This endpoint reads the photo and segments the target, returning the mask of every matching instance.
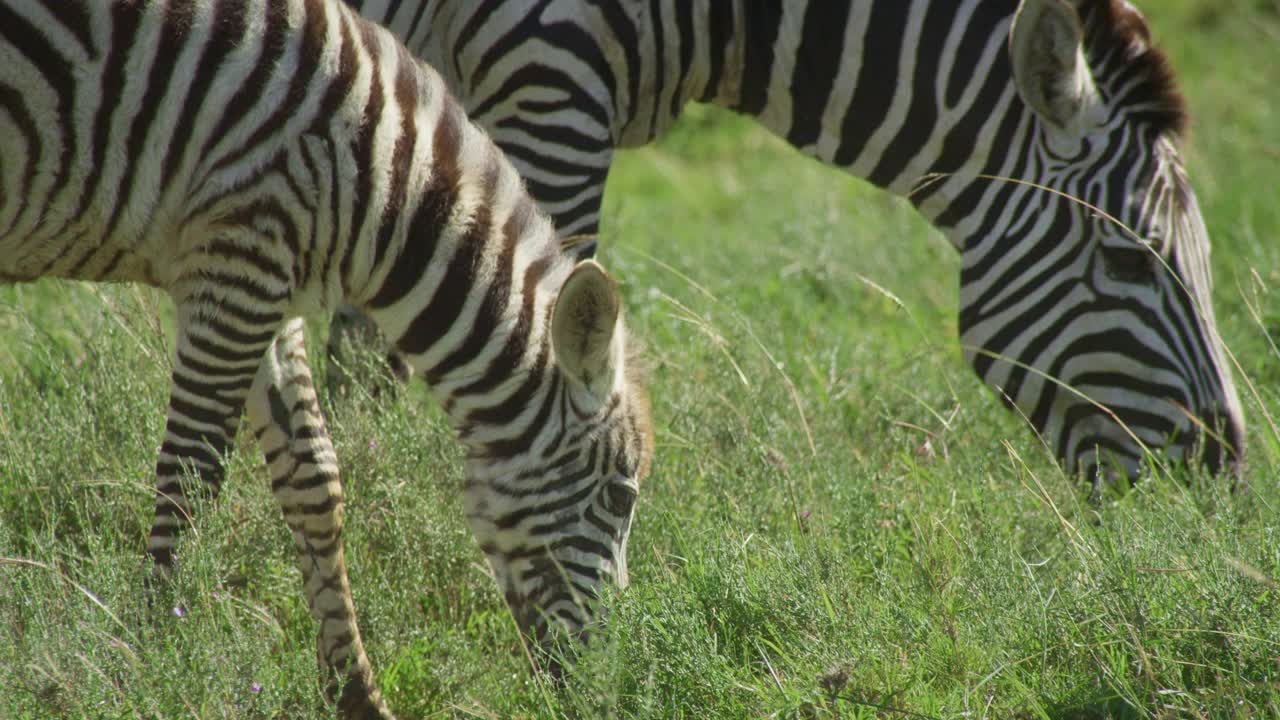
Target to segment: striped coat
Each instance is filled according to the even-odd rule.
[[[441,78],[410,55],[393,37],[335,0],[0,0],[0,279],[11,282],[48,278],[140,282],[166,290],[176,303],[177,337],[167,422],[156,468],[156,519],[147,547],[162,573],[172,567],[176,535],[189,522],[194,494],[217,491],[223,479],[222,457],[245,410],[270,466],[273,490],[295,539],[309,605],[318,623],[320,658],[345,715],[387,716],[360,639],[342,552],[342,490],[337,466],[306,366],[299,315],[348,302],[363,309],[427,377],[468,449],[464,495],[467,518],[522,631],[541,643],[555,624],[579,634],[591,619],[590,602],[605,581],[626,582],[625,549],[635,498],[651,452],[647,402],[630,365],[617,291],[599,265],[563,254],[553,226],[528,197],[517,173],[449,95]]]
[[[961,346],[976,375],[1023,417],[1067,467],[1097,483],[1118,473],[1137,473],[1145,450],[1162,448],[1178,459],[1201,460],[1213,470],[1234,464],[1243,450],[1243,417],[1212,311],[1208,234],[1177,150],[1186,114],[1171,70],[1133,4],[1119,0],[519,0],[498,2],[347,0],[370,17],[384,23],[440,70],[478,123],[485,126],[527,179],[530,190],[566,234],[595,232],[600,200],[615,148],[645,144],[669,128],[689,102],[710,102],[753,117],[801,152],[909,199],[962,255],[958,316]]]

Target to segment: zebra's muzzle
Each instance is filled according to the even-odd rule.
[[[1189,464],[1202,463],[1212,475],[1228,474],[1238,481],[1244,468],[1244,426],[1235,415],[1228,413],[1216,413],[1201,431],[1201,442],[1197,443],[1198,447],[1188,452],[1187,460]]]

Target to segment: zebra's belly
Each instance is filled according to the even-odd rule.
[[[9,283],[34,281],[46,277],[103,282],[139,282],[163,288],[166,282],[165,262],[158,242],[151,237],[158,234],[154,228],[147,230],[138,229],[138,223],[131,223],[108,236],[103,233],[109,222],[95,213],[89,213],[77,221],[65,222],[53,213],[32,226],[0,235],[0,282]]]

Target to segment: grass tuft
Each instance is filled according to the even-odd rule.
[[[365,642],[392,707],[403,717],[512,718],[1280,718],[1280,357],[1280,207],[1273,192],[1280,120],[1271,106],[1280,66],[1259,59],[1280,35],[1280,17],[1260,4],[1169,0],[1147,11],[1183,79],[1195,125],[1184,154],[1214,241],[1215,311],[1235,360],[1249,420],[1246,488],[1151,461],[1149,479],[1091,502],[1088,487],[1062,473],[1021,421],[973,379],[956,340],[957,257],[908,205],[800,157],[744,119],[696,107],[657,147],[621,154],[608,186],[601,254],[623,293],[629,323],[647,346],[659,453],[642,493],[630,545],[631,587],[608,597],[609,618],[560,687],[533,677],[514,626],[462,519],[461,455],[442,416],[419,386],[397,393],[326,393],[322,398],[346,487],[348,563]],[[316,677],[313,624],[305,608],[290,539],[266,486],[266,469],[246,434],[232,451],[222,497],[197,504],[195,529],[180,545],[181,570],[159,601],[147,604],[144,552],[169,373],[169,306],[153,292],[44,282],[0,289],[0,718],[332,718]],[[314,375],[323,379],[323,325],[310,332]]]

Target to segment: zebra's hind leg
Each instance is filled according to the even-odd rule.
[[[177,306],[177,335],[165,431],[156,466],[156,491],[154,517],[146,548],[159,578],[167,577],[174,567],[174,546],[181,532],[192,523],[192,493],[217,497],[224,476],[223,455],[236,432],[247,395],[256,372],[281,322],[281,314],[260,308],[246,309],[226,295],[225,289],[197,280],[175,299]],[[200,481],[196,485],[184,484],[184,479],[193,475]]]
[[[337,707],[344,718],[393,718],[381,697],[361,641],[345,565],[342,543],[343,496],[336,457],[319,407],[306,357],[302,320],[288,322],[265,359],[254,382],[247,405],[249,421],[269,465],[272,489],[295,540],[308,605],[319,626],[317,650],[322,673],[328,678],[327,692],[332,699],[342,685]]]

